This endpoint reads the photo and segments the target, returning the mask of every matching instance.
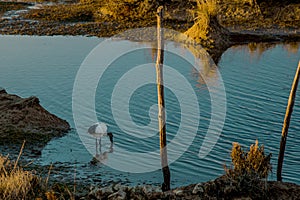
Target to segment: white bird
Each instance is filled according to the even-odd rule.
[[[105,123],[101,122],[98,122],[89,127],[88,132],[91,135],[96,138],[96,152],[98,149],[98,140],[99,138],[100,151],[101,153],[101,137],[108,136],[112,145],[113,141],[113,134],[111,132],[107,132],[107,125]]]

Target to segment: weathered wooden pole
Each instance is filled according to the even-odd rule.
[[[165,120],[165,108],[164,95],[163,72],[164,49],[164,45],[163,16],[163,8],[161,5],[157,10],[157,44],[158,42],[157,49],[156,74],[157,89],[158,97],[158,117],[160,137],[160,149],[161,163],[163,174],[164,182],[162,185],[162,191],[166,191],[170,190],[170,172],[168,164],[167,151],[166,131]]]
[[[285,149],[288,132],[289,124],[290,126],[290,121],[293,110],[295,99],[297,89],[299,80],[300,68],[300,60],[298,66],[292,86],[289,97],[288,104],[286,110],[286,112],[283,124],[281,140],[280,145],[280,150],[278,158],[277,175],[277,181],[282,181],[282,168],[284,156]]]

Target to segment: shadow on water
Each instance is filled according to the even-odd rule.
[[[100,145],[100,151],[99,153],[97,148],[96,151],[96,153],[92,160],[91,159],[90,164],[95,165],[101,165],[106,163],[108,159],[108,157],[110,153],[113,153],[113,143],[112,143],[109,148],[109,149],[103,152],[102,153],[102,149]]]

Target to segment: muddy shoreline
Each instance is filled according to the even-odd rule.
[[[82,22],[72,23],[52,22],[15,20],[0,20],[0,34],[5,35],[25,35],[48,36],[60,35],[69,36],[84,36],[91,37],[89,36],[104,37],[111,37],[125,30],[131,29],[124,25],[112,22]],[[279,42],[283,43],[288,42],[300,42],[300,29],[293,28],[293,29],[282,28],[278,29],[273,28],[271,29],[247,30],[235,27],[236,28],[229,28],[229,42],[226,44],[216,44],[213,48],[207,49],[215,62],[218,62],[224,52],[232,46],[253,43],[270,43]],[[154,27],[154,23],[149,23],[149,27]],[[182,27],[186,27],[187,25],[183,23]]]
[[[10,20],[9,17],[0,19],[0,34],[5,35],[27,35],[50,36],[59,35],[109,37],[114,36],[127,30],[138,28],[153,27],[157,26],[155,18],[150,18],[146,20],[121,20],[105,19],[98,21],[88,21],[77,20],[63,21],[39,19],[28,19],[26,13],[32,13],[30,17],[34,17],[41,12],[43,15],[43,4],[25,3],[16,3],[16,10],[23,8],[23,12],[15,15]],[[260,14],[256,13],[255,9],[244,5],[240,7],[246,11],[242,14],[249,18],[249,22],[245,23],[239,18],[236,20],[225,15],[227,11],[235,7],[224,8],[224,4],[221,8],[220,15],[218,16],[219,26],[226,28],[226,34],[215,29],[214,38],[215,42],[212,46],[208,46],[203,43],[204,47],[212,57],[217,64],[223,53],[231,46],[251,43],[272,42],[300,42],[300,28],[296,21],[292,26],[289,21],[283,26],[276,22],[264,17]],[[176,6],[185,6],[185,9],[191,9],[193,5],[178,5],[175,3],[174,8],[170,5],[166,6],[166,18],[164,21],[164,27],[170,29],[180,32],[184,32],[193,26],[194,22],[188,14],[184,15]],[[46,6],[47,10],[50,8]],[[38,6],[38,8],[32,8]]]

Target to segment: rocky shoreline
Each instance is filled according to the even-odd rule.
[[[299,198],[300,192],[300,186],[292,183],[287,183],[272,181],[261,181],[258,185],[252,186],[247,189],[242,190],[235,184],[225,181],[226,179],[224,175],[214,180],[203,183],[193,184],[172,189],[166,192],[162,192],[160,187],[156,186],[148,185],[136,186],[132,187],[119,184],[115,184],[108,187],[98,188],[100,187],[91,188],[89,192],[75,195],[78,199],[93,200],[116,200],[139,199],[144,199],[148,200],[153,199],[166,199],[170,200],[183,199],[191,200],[210,199],[270,199],[274,200],[291,199],[295,199]],[[256,187],[256,191],[252,189]]]
[[[25,139],[26,143],[26,149],[31,153],[35,154],[39,154],[45,144],[53,138],[62,136],[70,130],[70,126],[68,122],[50,113],[40,105],[38,98],[33,96],[28,98],[22,98],[18,96],[13,94],[9,94],[2,88],[0,88],[0,144],[7,146],[9,149],[13,146],[17,146],[15,151],[19,151],[20,145]],[[13,154],[13,152],[9,152]]]

